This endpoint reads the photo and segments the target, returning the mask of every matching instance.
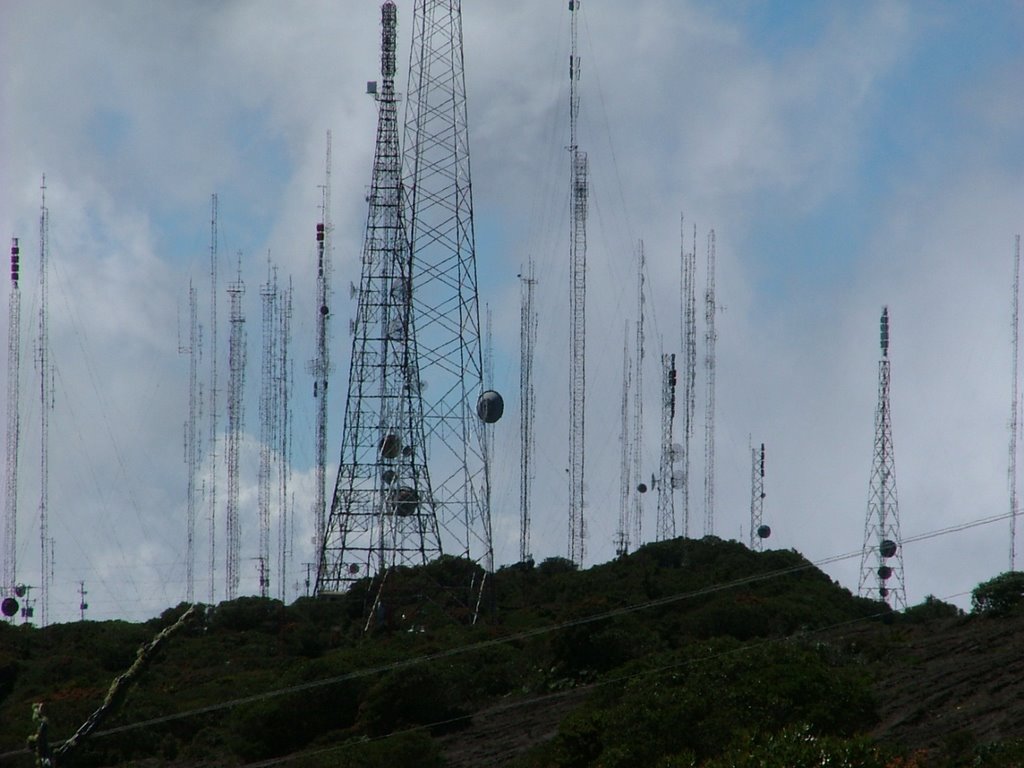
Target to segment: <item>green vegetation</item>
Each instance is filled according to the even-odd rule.
[[[392,570],[378,601],[379,584],[365,580],[340,599],[300,599],[292,605],[251,597],[206,607],[165,646],[131,690],[123,706],[75,756],[74,766],[155,764],[231,766],[302,753],[289,766],[451,766],[441,740],[470,726],[479,710],[525,700],[539,707],[561,692],[583,692],[553,739],[521,745],[514,763],[521,768],[624,767],[763,768],[829,765],[871,768],[1018,764],[1021,743],[959,744],[943,753],[916,753],[902,745],[878,743],[868,736],[879,721],[878,676],[903,632],[965,619],[957,608],[930,597],[895,619],[884,605],[852,596],[794,551],[751,552],[740,544],[709,538],[653,543],[626,557],[581,572],[562,558],[506,567],[486,579],[483,600],[475,599],[484,574],[470,562],[448,557],[421,568]],[[54,744],[69,736],[101,703],[113,678],[132,665],[137,649],[186,610],[184,604],[145,624],[88,622],[37,628],[0,624],[0,753],[22,749],[31,731],[31,703],[45,700]],[[975,611],[996,616],[1019,603],[1023,574],[1006,574],[975,589]],[[31,765],[30,756],[11,759],[10,765]],[[843,633],[858,628],[856,642]]]

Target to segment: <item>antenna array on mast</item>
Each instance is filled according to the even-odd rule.
[[[895,476],[890,405],[889,319],[887,306],[882,313],[880,323],[880,341],[882,357],[879,361],[878,399],[875,417],[874,455],[869,486],[869,497],[860,570],[859,595],[879,599],[898,609],[906,608],[902,545]]]
[[[239,455],[244,415],[244,389],[246,354],[245,318],[242,303],[245,288],[241,275],[241,255],[239,251],[236,281],[228,286],[230,321],[229,352],[228,410],[228,428],[226,454],[228,487],[227,491],[226,524],[227,543],[226,564],[226,600],[236,599],[239,583],[240,529],[239,506]]]
[[[714,500],[715,490],[715,402],[716,347],[717,335],[715,328],[715,322],[717,310],[715,288],[715,232],[712,228],[708,234],[707,247],[707,268],[705,300],[705,360],[706,380],[705,423],[705,514],[704,535],[713,535],[715,518]]]
[[[36,359],[40,384],[40,417],[41,421],[40,444],[40,491],[39,514],[41,558],[41,626],[47,626],[51,584],[53,573],[53,542],[49,535],[48,495],[49,485],[48,477],[49,469],[49,415],[54,406],[53,370],[50,355],[48,327],[48,283],[49,219],[45,196],[46,186],[44,174],[41,187],[42,197],[40,220],[40,294],[37,355]]]
[[[662,378],[661,399],[661,444],[658,486],[658,499],[656,529],[657,540],[662,541],[675,538],[676,530],[674,499],[674,489],[681,484],[681,476],[676,473],[675,465],[678,457],[673,438],[673,428],[675,415],[677,375],[675,354],[662,354],[661,359]]]
[[[0,573],[0,599],[14,599],[17,576],[17,519],[18,461],[20,430],[19,396],[20,390],[20,308],[21,300],[19,284],[20,276],[20,248],[18,238],[12,238],[10,254],[10,286],[7,365],[6,440],[5,493],[3,527],[4,537],[2,569]]]
[[[771,532],[770,527],[763,523],[763,510],[764,500],[766,496],[764,488],[765,472],[765,445],[761,442],[759,451],[751,446],[751,495],[750,518],[750,546],[752,550],[762,551],[764,539],[768,538]]]
[[[572,228],[570,246],[570,435],[569,443],[570,507],[569,559],[578,565],[583,565],[585,552],[584,485],[585,451],[585,405],[586,381],[585,358],[586,326],[586,226],[588,202],[588,165],[587,154],[579,149],[577,141],[577,125],[580,101],[578,86],[580,75],[580,58],[577,52],[577,21],[582,0],[570,0],[571,27],[570,78],[570,135]]]
[[[532,484],[534,474],[533,453],[535,446],[534,421],[535,415],[535,398],[533,378],[533,364],[537,335],[537,316],[534,306],[534,295],[536,283],[534,268],[534,261],[530,258],[525,275],[520,273],[521,301],[520,334],[520,500],[520,562],[525,562],[530,556],[530,508]]]

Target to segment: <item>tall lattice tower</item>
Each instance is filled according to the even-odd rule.
[[[643,381],[646,341],[645,329],[646,299],[645,285],[646,267],[644,246],[642,240],[638,243],[637,282],[637,318],[635,324],[635,341],[633,367],[633,376],[631,384],[632,402],[632,436],[630,445],[632,458],[632,478],[635,486],[631,491],[633,500],[629,529],[632,542],[637,548],[643,543],[643,516],[644,498],[648,490],[642,466],[643,454],[644,390]]]
[[[330,358],[330,315],[332,256],[331,243],[333,231],[330,218],[331,158],[331,134],[328,130],[326,142],[325,180],[322,190],[321,221],[316,224],[317,258],[316,357],[308,362],[307,369],[314,377],[313,395],[317,402],[315,450],[314,549],[318,554],[322,551],[327,518],[326,460],[327,456],[328,398],[328,380],[333,368]]]
[[[258,407],[260,424],[259,435],[260,439],[258,481],[259,548],[258,553],[259,587],[261,597],[268,597],[270,588],[271,508],[279,499],[279,494],[272,483],[275,474],[275,461],[278,447],[279,413],[279,326],[278,311],[279,293],[276,270],[268,260],[268,270],[267,281],[260,288],[262,313],[261,360],[261,383]]]
[[[209,587],[208,598],[211,605],[216,603],[216,540],[218,472],[217,467],[219,434],[218,427],[218,331],[217,307],[218,301],[218,196],[214,192],[211,197],[210,242],[209,250],[210,256],[210,325],[209,332],[210,352],[209,389],[207,397],[209,409],[209,470],[207,491],[208,509],[208,575]]]
[[[1010,499],[1010,524],[1009,571],[1015,571],[1015,550],[1016,520],[1018,513],[1016,460],[1018,431],[1020,422],[1019,375],[1019,351],[1020,257],[1020,234],[1015,239],[1013,292],[1012,303],[1012,385],[1008,476]]]
[[[40,385],[40,487],[39,520],[41,559],[41,626],[48,626],[50,591],[53,574],[53,541],[49,535],[48,493],[49,487],[49,415],[54,406],[54,374],[50,357],[49,338],[48,282],[49,234],[49,215],[46,203],[46,185],[44,174],[41,187],[40,244],[40,286],[38,334],[36,359]]]
[[[633,497],[632,474],[632,434],[630,418],[632,365],[629,354],[629,341],[630,329],[628,319],[625,324],[623,348],[623,375],[621,393],[620,420],[620,482],[618,523],[614,545],[616,555],[621,557],[629,553],[631,544],[630,531],[631,506]]]
[[[13,598],[17,576],[17,520],[18,460],[20,429],[20,309],[21,299],[19,286],[20,272],[20,248],[18,238],[13,238],[10,253],[10,286],[7,367],[5,494],[3,528],[2,572],[0,572],[0,599]]]
[[[519,560],[524,563],[530,556],[530,513],[532,486],[535,468],[533,455],[535,446],[534,420],[535,416],[535,398],[533,372],[538,323],[534,302],[534,296],[536,283],[534,262],[531,258],[525,273],[520,273],[521,303],[520,330],[520,547]]]
[[[393,1],[382,4],[382,83],[377,94],[378,125],[353,341],[340,463],[316,579],[316,591],[320,594],[344,590],[352,581],[381,573],[391,566],[421,564],[442,554],[435,500],[427,467],[419,361],[414,328],[412,255],[406,235],[395,91],[394,87],[397,10]]]
[[[691,450],[695,419],[697,342],[696,321],[696,226],[693,231],[693,248],[686,251],[682,216],[680,220],[681,288],[683,359],[683,433],[681,466],[682,536],[690,536],[690,486]]]
[[[201,356],[201,343],[197,309],[197,292],[190,279],[188,292],[189,300],[189,327],[187,344],[179,343],[178,352],[189,357],[189,374],[188,415],[183,429],[184,457],[187,473],[186,530],[186,602],[194,602],[196,543],[195,537],[196,519],[199,491],[197,484],[201,452],[198,431],[201,418],[202,396],[198,375]]]
[[[878,396],[875,419],[874,455],[869,486],[869,498],[865,526],[859,585],[860,596],[880,599],[898,610],[906,607],[903,559],[896,486],[890,406],[890,361],[888,357],[890,332],[887,306],[882,313],[880,323],[881,357],[879,363]]]
[[[580,72],[580,58],[577,51],[577,25],[581,0],[568,0],[571,19],[571,46],[569,67],[570,81],[570,131],[572,227],[570,245],[570,432],[569,440],[570,512],[569,558],[581,566],[585,555],[584,484],[585,454],[585,405],[586,381],[585,358],[586,326],[586,269],[588,193],[588,160],[586,152],[580,150],[577,141],[577,126],[580,102],[579,88]]]
[[[483,451],[484,429],[477,417],[477,399],[482,393],[482,362],[461,10],[460,0],[415,0],[403,147],[405,211],[412,257],[413,310],[422,389],[424,427],[429,444],[433,496],[446,552],[480,561],[488,571],[494,567],[487,465]]]
[[[291,356],[291,324],[293,313],[293,285],[289,277],[288,287],[282,290],[279,299],[278,324],[278,378],[277,382],[280,419],[277,441],[278,463],[278,554],[279,598],[287,602],[287,574],[293,550],[294,518],[290,496],[292,445],[291,394],[294,380],[294,362]]]
[[[708,233],[707,248],[707,269],[705,299],[705,361],[706,383],[705,418],[705,516],[704,535],[714,535],[715,460],[716,456],[715,441],[715,399],[716,347],[717,337],[715,322],[717,309],[715,285],[715,233],[713,229]]]
[[[660,541],[675,538],[676,532],[674,497],[674,489],[680,483],[675,478],[676,454],[674,444],[673,429],[675,416],[677,375],[675,354],[661,354],[661,445],[659,471],[657,487],[658,495],[656,526],[656,538]]]
[[[771,532],[770,527],[763,523],[763,514],[764,500],[766,496],[764,483],[765,479],[765,445],[761,442],[759,450],[751,446],[751,492],[750,515],[750,549],[762,552],[764,540],[769,537]]]
[[[226,531],[226,599],[233,600],[237,595],[240,577],[239,568],[240,546],[239,487],[239,456],[244,417],[244,390],[246,355],[245,317],[242,302],[245,288],[241,275],[241,253],[239,253],[236,281],[228,285],[230,330],[229,343],[229,374],[227,400],[228,428],[226,450],[227,478]]]

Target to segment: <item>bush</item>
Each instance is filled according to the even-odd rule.
[[[1004,615],[1012,611],[1024,602],[1024,572],[1016,571],[1009,571],[978,585],[972,592],[972,613],[995,616]]]

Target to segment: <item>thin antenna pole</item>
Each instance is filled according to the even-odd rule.
[[[1014,271],[1012,310],[1012,384],[1009,459],[1010,523],[1009,570],[1015,571],[1015,545],[1016,523],[1018,512],[1017,489],[1017,473],[1016,464],[1018,431],[1020,420],[1019,379],[1019,343],[1020,267],[1021,263],[1020,242],[1020,234],[1015,236]]]
[[[210,241],[210,356],[209,421],[210,465],[209,488],[209,539],[208,544],[209,566],[209,601],[212,606],[216,601],[215,577],[216,557],[217,485],[218,479],[217,465],[218,449],[218,348],[217,344],[218,334],[217,309],[218,295],[217,284],[218,262],[217,254],[218,246],[218,196],[213,192],[211,200]]]
[[[525,275],[520,274],[521,287],[520,362],[520,436],[521,440],[520,465],[520,562],[525,562],[530,556],[530,510],[533,476],[534,472],[533,455],[535,444],[534,424],[535,410],[533,367],[537,334],[537,317],[534,305],[534,295],[536,282],[534,261],[530,258]]]
[[[45,195],[46,190],[45,175],[43,175],[41,188],[42,194],[40,225],[40,299],[38,335],[37,365],[40,378],[41,425],[40,448],[40,498],[39,507],[41,562],[41,626],[47,626],[51,582],[53,570],[53,542],[49,535],[48,528],[49,415],[54,406],[53,377],[48,334],[48,286],[47,281],[49,240],[49,221]]]
[[[20,308],[21,300],[19,284],[20,274],[20,248],[18,238],[12,238],[10,264],[10,291],[7,364],[8,370],[6,453],[5,476],[4,541],[2,579],[0,583],[0,596],[13,598],[17,579],[17,518],[18,462],[20,431],[19,397],[20,391]]]
[[[715,401],[716,345],[717,337],[715,322],[717,310],[715,284],[716,255],[715,250],[715,232],[712,228],[708,234],[707,249],[707,278],[705,300],[705,336],[706,354],[705,358],[706,380],[705,445],[705,518],[704,535],[713,535],[715,518],[714,500],[715,490]]]
[[[582,0],[570,0],[571,27],[570,78],[570,130],[572,225],[570,248],[570,451],[570,525],[569,558],[581,567],[585,558],[584,480],[585,458],[585,404],[586,382],[585,350],[586,334],[586,226],[588,202],[588,167],[587,154],[579,149],[577,141],[577,127],[580,99],[578,88],[580,76],[580,59],[577,46],[577,21]]]

